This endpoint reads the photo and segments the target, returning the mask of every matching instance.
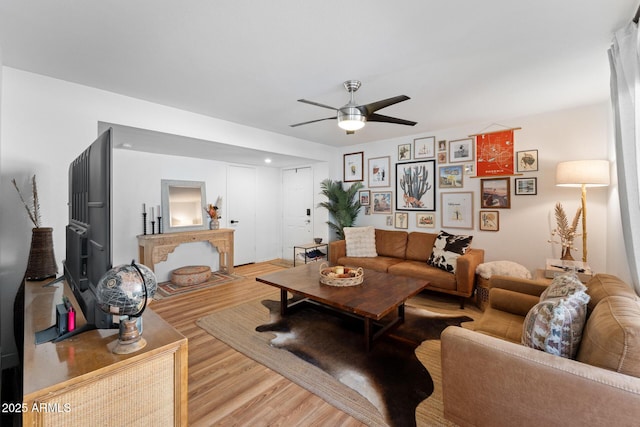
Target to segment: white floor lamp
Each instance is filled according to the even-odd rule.
[[[586,187],[604,187],[610,185],[609,166],[609,162],[605,160],[580,160],[578,161],[570,161],[558,163],[556,170],[556,185],[567,187],[581,187],[582,191],[581,201],[582,203],[582,229],[583,251],[582,261],[587,263],[587,232],[586,219],[587,215],[586,202]]]

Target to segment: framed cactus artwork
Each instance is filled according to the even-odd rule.
[[[403,211],[436,211],[436,197],[435,193],[436,181],[435,160],[425,160],[419,161],[396,164],[396,210]]]

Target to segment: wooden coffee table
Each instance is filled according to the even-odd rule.
[[[367,351],[369,351],[374,340],[404,321],[404,304],[406,300],[422,291],[428,285],[428,281],[414,278],[398,276],[366,269],[364,271],[364,280],[361,285],[346,287],[338,287],[321,284],[319,280],[319,266],[316,262],[256,277],[257,281],[279,288],[281,298],[281,315],[286,316],[288,308],[303,301],[313,301],[362,318],[364,322],[364,338]],[[292,304],[288,304],[288,292],[305,297]],[[389,322],[383,325],[378,322],[397,309],[397,316]],[[380,325],[380,330],[374,331],[374,323]]]

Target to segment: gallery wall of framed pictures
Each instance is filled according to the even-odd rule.
[[[537,173],[539,169],[539,149],[515,150],[516,144],[514,131],[521,128],[511,128],[506,130],[456,138],[447,140],[433,135],[421,136],[396,145],[392,153],[367,157],[365,151],[343,154],[343,179],[345,183],[362,182],[364,188],[357,193],[365,215],[386,215],[385,226],[401,229],[415,228],[419,229],[452,228],[493,232],[500,231],[500,215],[507,215],[520,196],[537,196],[538,190]]]

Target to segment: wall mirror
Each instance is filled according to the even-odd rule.
[[[162,213],[163,219],[164,231],[169,232],[174,232],[206,229],[208,227],[204,219],[206,200],[205,182],[197,181],[162,180],[161,185]]]

